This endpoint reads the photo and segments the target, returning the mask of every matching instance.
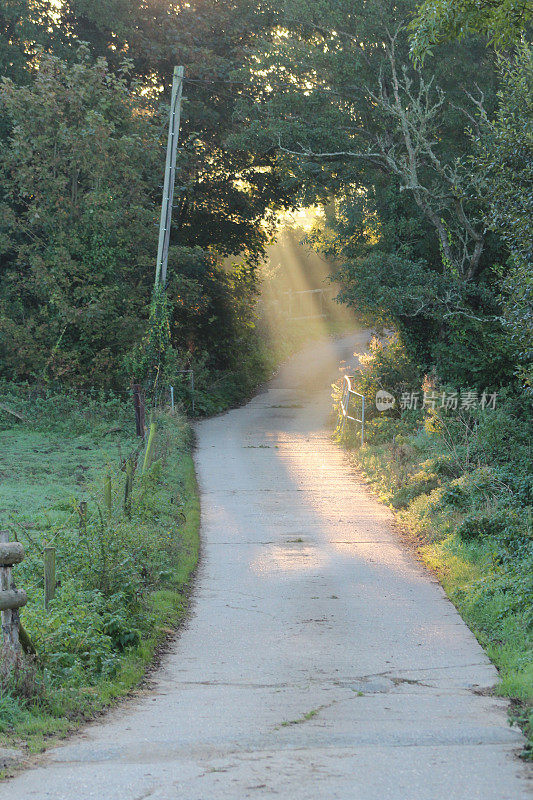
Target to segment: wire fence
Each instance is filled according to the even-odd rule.
[[[66,512],[61,521],[41,529],[37,526],[32,529],[21,523],[13,513],[9,515],[6,530],[9,539],[25,544],[25,561],[17,576],[24,584],[24,589],[30,602],[35,602],[42,592],[46,609],[54,595],[56,586],[55,573],[56,549],[60,560],[60,573],[68,572],[76,563],[78,554],[76,550],[92,536],[97,529],[108,528],[135,513],[133,486],[135,475],[144,475],[158,456],[167,456],[164,438],[155,436],[156,426],[154,421],[146,422],[153,417],[153,412],[172,411],[176,406],[173,385],[159,387],[148,384],[146,388],[135,384],[132,392],[133,398],[132,417],[135,412],[138,443],[127,452],[125,456],[119,453],[117,463],[104,466],[97,483],[85,487],[78,497],[71,499],[72,509]],[[180,370],[177,380],[186,380],[190,393],[194,394],[194,374],[192,370]],[[51,573],[53,579],[47,580]]]
[[[149,409],[170,409],[174,411],[178,408],[185,413],[195,416],[197,407],[197,387],[195,383],[195,373],[193,368],[179,368],[164,381],[160,381],[158,378],[147,380],[139,384],[144,394],[144,403],[145,411]]]
[[[123,455],[120,445],[106,464],[96,468],[97,474],[93,482],[85,483],[72,496],[68,504],[59,499],[35,510],[36,518],[14,509],[6,518],[1,534],[5,541],[23,544],[24,560],[14,571],[8,564],[10,586],[3,587],[9,596],[19,593],[27,598],[30,617],[35,622],[35,615],[56,613],[52,604],[57,588],[64,583],[78,587],[82,599],[87,586],[98,587],[106,547],[109,552],[108,568],[120,572],[135,562],[137,571],[147,545],[142,525],[153,488],[159,485],[170,448],[170,431],[164,429],[156,433],[156,419],[179,410],[183,414],[196,412],[195,372],[192,368],[176,369],[171,381],[154,380],[132,385],[130,407],[138,439]],[[118,398],[109,403],[93,394],[69,397],[62,406],[60,394],[56,405],[54,390],[44,386],[41,392],[28,388],[28,392],[19,395],[24,413],[14,415],[18,424],[25,425],[34,411],[48,421],[43,430],[56,430],[47,413],[56,421],[67,438],[91,431],[91,419],[97,420],[101,430],[109,420],[109,433],[118,432],[127,418],[127,409]],[[21,632],[15,638],[26,649],[25,643],[34,648],[21,624],[17,608],[5,612]],[[73,413],[78,426],[73,434],[67,423]],[[7,645],[8,627],[3,618],[3,641]],[[172,512],[181,516],[179,499]],[[17,396],[13,396],[13,405],[17,406]],[[157,539],[165,536],[161,529]],[[167,544],[161,538],[161,547]]]
[[[12,517],[8,530],[13,534],[15,541],[22,539],[26,550],[26,560],[28,564],[35,567],[35,562],[41,561],[42,567],[38,576],[24,587],[29,598],[37,590],[45,590],[46,556],[47,551],[56,550],[56,545],[61,544],[62,568],[68,567],[70,560],[69,549],[73,543],[79,542],[80,535],[101,523],[104,517],[109,523],[112,518],[122,514],[124,510],[124,498],[127,473],[126,467],[128,460],[133,460],[136,472],[142,455],[146,451],[147,443],[141,441],[118,465],[105,467],[100,485],[84,491],[82,499],[72,499],[73,509],[61,523],[40,534],[40,542]]]

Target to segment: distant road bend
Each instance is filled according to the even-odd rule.
[[[275,379],[246,406],[199,424],[196,459],[202,496],[203,555],[190,621],[174,644],[154,680],[154,688],[97,721],[67,743],[48,752],[37,765],[0,787],[0,795],[8,800],[238,800],[248,798],[294,800],[524,800],[529,796],[524,765],[515,757],[522,736],[507,724],[506,702],[479,691],[495,684],[496,671],[435,580],[421,567],[397,537],[390,514],[357,479],[326,428],[331,382],[337,375],[339,362],[364,347],[365,337],[353,335],[335,342],[315,344],[286,365]]]

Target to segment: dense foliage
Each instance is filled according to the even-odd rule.
[[[322,201],[325,214],[310,240],[338,264],[339,277],[345,286],[342,298],[369,319],[399,330],[413,360],[424,372],[436,371],[443,381],[462,381],[479,388],[509,384],[519,372],[522,385],[527,384],[533,348],[529,332],[518,331],[518,317],[531,313],[527,274],[531,266],[530,234],[532,141],[530,48],[525,44],[497,56],[484,37],[470,38],[460,19],[462,4],[453,4],[463,38],[430,48],[427,42],[423,61],[411,58],[414,3],[372,0],[356,7],[349,1],[292,0],[285,4],[279,26],[254,54],[249,69],[249,82],[262,90],[262,103],[240,107],[254,145],[265,153],[275,149],[284,157],[288,175],[303,182],[302,198]]]
[[[533,10],[530,4],[521,0],[425,0],[417,10],[417,14],[413,24],[413,51],[419,57],[423,57],[429,53],[434,45],[441,41],[462,37],[474,33],[483,34],[499,47],[509,46],[520,40],[524,29],[531,29]]]
[[[1,317],[4,373],[18,378],[51,376],[72,381],[82,374],[85,384],[99,383],[106,374],[112,379],[116,360],[129,341],[138,337],[142,322],[138,313],[143,307],[150,282],[153,243],[146,235],[133,235],[133,231],[154,231],[155,209],[151,198],[158,184],[159,134],[155,121],[143,113],[124,76],[114,76],[103,59],[90,64],[84,47],[79,62],[71,66],[54,56],[43,56],[35,80],[21,87],[5,79],[0,96],[12,128],[8,143],[3,147],[0,180],[3,186],[2,249],[4,258]]]
[[[488,224],[501,238],[509,252],[508,270],[502,283],[504,324],[518,351],[521,377],[524,384],[533,386],[533,229],[531,223],[533,212],[533,53],[530,46],[522,44],[512,59],[500,58],[501,86],[499,93],[499,106],[493,118],[483,114],[475,138],[475,165],[480,174],[480,181],[488,203]]]
[[[225,142],[236,127],[234,110],[237,94],[229,85],[231,71],[243,65],[245,50],[269,19],[246,0],[231,3],[193,2],[180,9],[166,2],[113,1],[102,3],[66,2],[59,5],[51,0],[12,0],[0,3],[0,153],[0,371],[3,376],[83,386],[103,386],[123,391],[133,376],[134,353],[146,332],[153,282],[168,110],[165,104],[175,63],[187,65],[168,284],[172,363],[182,368],[197,364],[213,375],[221,370],[238,373],[244,360],[236,355],[242,341],[251,349],[258,260],[269,237],[268,216],[293,202],[277,171],[275,157],[255,153],[248,147],[228,147]]]
[[[175,62],[187,65],[168,287],[169,363],[174,370],[195,364],[209,374],[236,373],[255,347],[253,334],[257,268],[276,211],[295,203],[322,202],[324,217],[310,239],[338,264],[344,300],[368,317],[399,329],[413,361],[424,371],[436,370],[443,380],[465,380],[478,387],[503,385],[516,378],[529,385],[532,358],[531,293],[531,52],[526,40],[531,25],[526,5],[510,0],[494,3],[416,3],[370,0],[355,7],[351,0],[288,0],[283,4],[200,0],[178,7],[165,1],[109,0],[103,3],[12,0],[0,4],[3,82],[0,97],[0,276],[0,350],[3,375],[123,388],[135,373],[145,378],[137,355],[149,317],[164,150],[165,100]]]

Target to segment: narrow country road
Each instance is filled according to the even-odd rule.
[[[442,590],[399,541],[390,514],[358,481],[326,429],[331,381],[336,377],[340,360],[363,347],[364,337],[352,336],[333,343],[315,344],[284,367],[278,377],[244,407],[198,424],[197,464],[202,496],[203,554],[191,617],[154,679],[154,687],[42,757],[39,764],[0,787],[0,795],[9,800],[145,800],[237,800],[271,798],[289,800],[521,800],[529,796],[524,765],[514,757],[522,737],[507,724],[505,702],[480,692],[496,682],[496,672]]]

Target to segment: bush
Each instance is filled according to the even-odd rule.
[[[392,505],[396,508],[404,508],[408,506],[412,500],[423,494],[427,494],[436,488],[440,485],[440,479],[438,475],[426,472],[422,470],[409,478],[408,482],[395,493],[392,499]]]
[[[365,427],[365,434],[366,442],[370,444],[377,445],[387,442],[394,438],[399,442],[399,437],[406,436],[412,433],[416,430],[418,422],[418,416],[406,413],[400,418],[381,415],[370,419],[368,423]]]
[[[441,506],[448,505],[456,510],[466,512],[479,502],[487,502],[504,494],[508,494],[508,489],[502,483],[494,471],[485,467],[481,467],[471,472],[467,472],[459,478],[452,480],[443,490],[440,502]]]
[[[67,586],[63,586],[47,613],[43,615],[40,609],[34,605],[28,608],[25,618],[25,622],[41,659],[47,667],[51,684],[77,686],[87,684],[93,684],[102,676],[109,678],[115,674],[119,664],[119,654],[111,636],[104,631],[109,613],[105,599],[100,592],[84,591],[70,582]]]
[[[475,435],[474,442],[475,456],[487,463],[504,467],[508,469],[511,464],[513,473],[532,476],[533,470],[533,449],[531,445],[533,437],[533,396],[511,388],[510,390],[500,392],[497,398],[496,409],[485,410],[475,409]]]
[[[502,534],[507,525],[507,520],[502,512],[495,514],[470,514],[466,516],[459,526],[457,530],[458,535],[464,540],[481,539],[487,537],[494,538]]]
[[[526,571],[513,570],[499,573],[493,572],[455,591],[454,598],[464,607],[474,614],[479,625],[491,639],[506,638],[515,626],[520,627],[525,631],[531,630],[533,621],[533,585]],[[522,668],[530,667],[530,653],[525,652],[523,658]]]
[[[70,436],[77,436],[85,434],[100,434],[112,426],[121,426],[132,418],[132,407],[121,398],[113,393],[94,389],[83,391],[44,384],[16,384],[12,382],[0,380],[0,393],[3,405],[24,416],[24,428],[39,431],[63,431]],[[14,424],[20,424],[12,414],[0,408],[0,430],[11,430]]]
[[[399,334],[395,333],[387,339],[383,341],[375,337],[371,340],[368,353],[359,356],[361,367],[360,373],[357,377],[357,390],[365,395],[366,400],[367,418],[371,419],[381,415],[375,405],[376,394],[378,390],[384,390],[396,397],[396,403],[392,409],[387,412],[387,416],[400,417],[399,400],[402,392],[413,392],[421,385],[422,376],[411,361]]]
[[[497,470],[495,474],[500,482],[507,487],[514,494],[514,500],[521,505],[526,507],[533,504],[533,475],[519,474],[515,472],[503,470]]]
[[[427,471],[435,474],[444,479],[449,478],[457,478],[460,476],[461,472],[460,468],[455,459],[450,454],[442,454],[431,458],[422,463],[421,467]]]
[[[26,715],[25,712],[18,699],[7,693],[2,693],[0,696],[0,733],[6,732],[13,727],[16,723],[22,721]]]
[[[458,536],[464,541],[486,542],[491,545],[493,556],[501,565],[514,570],[520,562],[526,563],[533,556],[533,541],[531,527],[531,507],[525,510],[517,506],[504,505],[495,507],[490,510],[470,513],[466,516],[457,529]]]

